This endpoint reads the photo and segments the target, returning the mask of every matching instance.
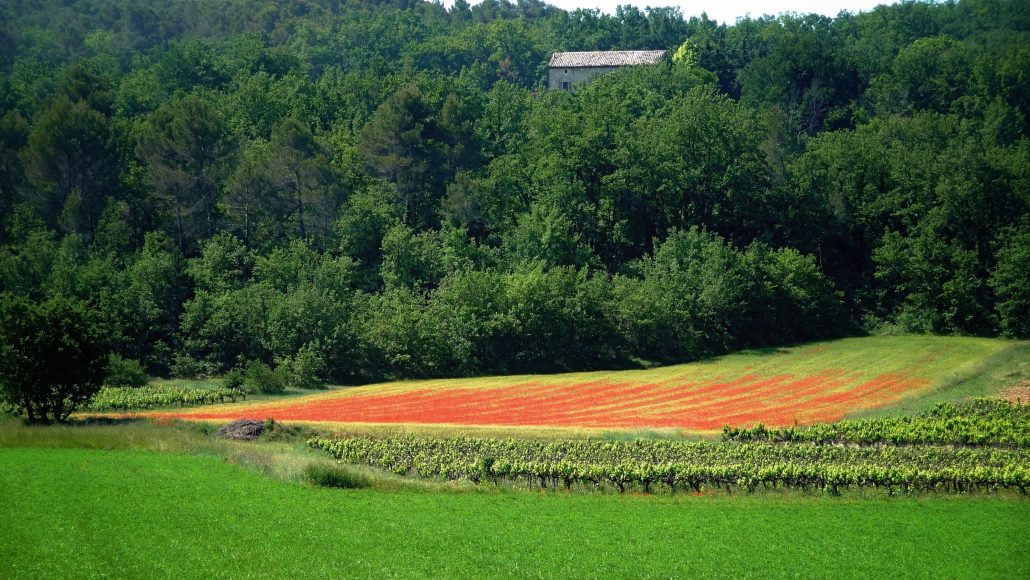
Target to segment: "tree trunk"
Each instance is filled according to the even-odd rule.
[[[174,203],[175,222],[179,247],[180,251],[185,251],[185,238],[182,214],[178,198]]]
[[[36,422],[35,411],[30,401],[26,398],[22,401],[22,405],[25,409],[30,423]]]
[[[290,174],[289,184],[293,190],[295,201],[295,205],[298,215],[298,232],[303,240],[307,240],[304,210],[304,206],[298,170],[294,167]]]
[[[251,215],[250,204],[248,203],[244,205],[244,243],[246,247],[250,248],[251,246],[250,233],[251,235],[251,227],[250,223],[251,219]]]

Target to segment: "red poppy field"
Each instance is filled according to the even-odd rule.
[[[750,351],[702,362],[643,370],[397,382],[332,390],[311,395],[268,401],[189,409],[162,416],[201,420],[221,420],[248,417],[285,421],[351,424],[385,424],[610,429],[669,429],[702,432],[721,429],[723,425],[745,426],[760,423],[773,426],[837,421],[845,417],[914,400],[944,388],[964,374],[973,374],[986,360],[1013,345],[1008,341],[937,337],[870,337],[842,340],[770,351]]]
[[[806,424],[839,420],[855,409],[889,404],[897,399],[927,387],[927,380],[901,375],[881,375],[867,381],[840,371],[804,376],[783,375],[768,377],[749,375],[737,378],[707,382],[641,384],[599,381],[563,385],[535,382],[495,388],[473,388],[419,389],[401,393],[363,392],[240,409],[215,410],[177,415],[182,418],[209,419],[238,419],[245,410],[282,421],[314,421],[318,422],[444,424],[451,425],[569,427],[612,429],[665,428],[704,431],[719,429],[725,424],[746,425],[761,422],[770,425]]]

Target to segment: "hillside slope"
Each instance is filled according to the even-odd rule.
[[[606,429],[672,429],[702,432],[717,430],[724,425],[788,425],[835,421],[851,415],[881,412],[895,408],[910,410],[939,401],[993,393],[1006,386],[990,375],[1000,363],[1017,368],[1029,349],[1025,342],[956,337],[905,336],[853,338],[778,349],[748,351],[700,362],[643,370],[394,382],[331,391],[285,401],[233,405],[182,411],[168,416],[191,419],[273,418],[277,420],[372,424],[407,424]]]

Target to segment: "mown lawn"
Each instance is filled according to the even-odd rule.
[[[1030,501],[980,496],[877,499],[784,496],[658,497],[510,492],[451,492],[332,490],[271,480],[208,456],[72,449],[0,449],[0,505],[5,521],[0,531],[0,577],[255,577],[467,577],[471,576],[618,577],[782,577],[1028,577],[1030,570]]]

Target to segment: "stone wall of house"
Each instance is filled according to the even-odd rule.
[[[558,68],[551,68],[548,72],[548,89],[553,90],[560,90],[562,81],[566,81],[570,83],[570,87],[574,87],[579,84],[585,83],[589,83],[594,76],[614,71],[622,67],[579,67],[566,69]]]

